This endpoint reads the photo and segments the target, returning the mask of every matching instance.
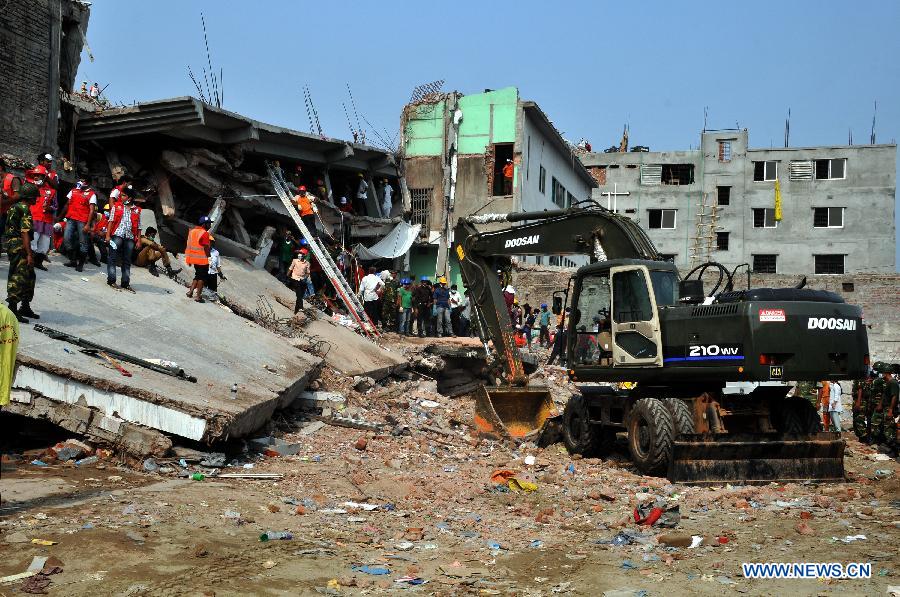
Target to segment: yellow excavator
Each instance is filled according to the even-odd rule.
[[[495,384],[482,387],[476,398],[475,426],[484,433],[524,440],[535,439],[549,419],[560,420],[564,442],[572,453],[602,453],[612,447],[618,433],[625,433],[631,458],[641,472],[693,483],[842,480],[844,443],[839,434],[824,432],[816,408],[804,398],[789,396],[788,380],[848,380],[865,375],[869,359],[867,337],[860,310],[832,292],[802,288],[735,288],[735,273],[714,262],[703,264],[682,277],[673,263],[663,260],[642,228],[632,220],[591,203],[560,210],[510,214],[487,214],[460,218],[455,228],[455,248],[484,345],[493,344]],[[578,388],[557,418],[548,388],[530,385],[496,272],[506,267],[513,255],[588,255],[591,262],[575,271],[563,296],[554,297],[553,311],[565,318],[567,372]],[[703,287],[711,272],[716,283],[707,293]]]

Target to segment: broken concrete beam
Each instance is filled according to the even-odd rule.
[[[260,269],[264,269],[274,242],[272,238],[274,236],[276,229],[271,226],[267,226],[260,236],[256,246],[257,254],[253,263],[254,267]]]
[[[225,216],[231,227],[236,240],[241,243],[250,246],[252,241],[249,233],[246,229],[244,221],[238,209],[232,207],[225,211]]]
[[[346,397],[342,394],[336,392],[318,391],[303,391],[299,396],[296,405],[302,408],[312,409],[331,408],[337,410],[342,409],[346,404]]]
[[[217,196],[223,193],[225,186],[222,179],[210,172],[205,168],[197,166],[191,166],[190,160],[184,155],[176,151],[164,149],[161,155],[160,162],[164,169],[177,176],[190,185],[204,194],[211,197]]]
[[[192,166],[200,165],[212,167],[217,171],[227,174],[231,173],[233,169],[232,165],[225,157],[206,148],[185,148],[183,151],[189,159]]]
[[[209,232],[215,234],[224,219],[224,214],[227,207],[227,202],[221,198],[217,198],[214,203],[208,214],[211,221]]]
[[[157,195],[159,199],[161,211],[164,218],[170,218],[175,216],[176,212],[174,198],[168,176],[160,166],[155,166],[154,171],[156,181]]]
[[[69,431],[90,437],[94,440],[111,444],[133,456],[164,456],[172,446],[171,440],[160,432],[110,416],[81,404],[73,404],[51,400],[33,391],[21,390],[13,390],[10,403],[5,410],[12,413],[37,419],[42,419]]]

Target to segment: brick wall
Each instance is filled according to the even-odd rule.
[[[9,153],[32,163],[40,151],[45,150],[44,140],[49,112],[49,96],[51,57],[51,5],[55,6],[57,11],[60,0],[10,0],[0,14],[0,71],[3,75],[4,89],[0,97],[0,153]]]
[[[846,302],[860,306],[868,326],[868,337],[873,360],[900,362],[900,274],[860,274],[856,275],[807,275],[807,287],[832,291],[842,296]],[[513,282],[520,303],[539,304],[544,301],[549,304],[554,290],[566,290],[569,278],[576,272],[573,268],[568,268],[520,264],[514,272]],[[751,278],[751,287],[792,287],[803,277],[798,275],[754,274]],[[741,288],[746,287],[746,275],[739,274],[734,286]],[[707,275],[706,289],[711,289],[713,282],[708,280],[712,277]]]

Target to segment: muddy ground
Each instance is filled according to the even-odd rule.
[[[61,560],[63,572],[49,576],[50,595],[281,595],[418,593],[432,595],[617,595],[884,595],[890,586],[900,585],[900,467],[846,433],[848,482],[840,484],[690,487],[636,474],[622,448],[606,460],[571,457],[561,445],[514,447],[476,438],[470,428],[472,400],[435,394],[433,381],[392,382],[360,393],[326,371],[321,384],[348,395],[343,414],[384,425],[378,432],[324,425],[315,430],[300,416],[282,416],[274,435],[301,446],[297,455],[270,457],[251,453],[233,454],[223,472],[282,473],[278,481],[179,478],[196,468],[171,463],[172,473],[146,473],[111,458],[83,468],[62,464],[40,467],[23,460],[5,463],[0,486],[0,577],[25,571],[34,556],[51,555]],[[818,580],[748,580],[741,575],[741,562],[807,562],[871,562],[872,579]],[[635,505],[659,499],[678,506],[681,517],[675,528],[641,527],[632,519]],[[661,535],[705,538],[699,547],[666,547],[657,541]],[[493,472],[509,469],[530,493],[492,482]],[[260,542],[260,533],[288,530],[294,539]],[[0,586],[0,595],[22,595],[20,581]],[[545,372],[566,393],[559,369]],[[32,544],[32,538],[53,541],[52,547]],[[630,533],[633,544],[618,545],[624,538]]]

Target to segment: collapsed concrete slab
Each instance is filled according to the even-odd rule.
[[[81,352],[79,347],[35,331],[31,325],[21,325],[18,370],[13,384],[16,413],[70,423],[66,427],[111,441],[144,446],[157,444],[159,438],[152,433],[143,440],[134,439],[134,426],[201,442],[247,436],[266,424],[275,410],[290,404],[317,374],[323,359],[298,350],[284,339],[214,303],[196,304],[184,296],[185,287],[164,277],[154,278],[144,269],[132,268],[132,293],[107,287],[104,272],[89,265],[83,274],[61,266],[58,258],[47,272],[39,272],[34,308],[43,315],[37,323],[140,358],[172,361],[199,380],[194,383],[127,363],[123,364],[130,377],[111,367],[106,360]],[[0,280],[7,276],[8,263],[0,263]],[[73,405],[91,409],[93,415],[74,409]]]
[[[296,347],[308,345],[307,340],[311,339],[321,346],[321,355],[327,364],[338,372],[351,376],[368,376],[379,380],[408,367],[408,362],[400,353],[391,351],[367,339],[350,329],[332,322],[320,312],[315,319],[310,319],[301,330],[305,340],[293,343]],[[223,259],[223,268],[228,279],[219,285],[219,294],[225,304],[245,317],[256,318],[264,311],[271,309],[270,316],[277,320],[289,320],[294,312],[287,306],[295,303],[295,293],[266,271],[257,269],[239,259]]]

